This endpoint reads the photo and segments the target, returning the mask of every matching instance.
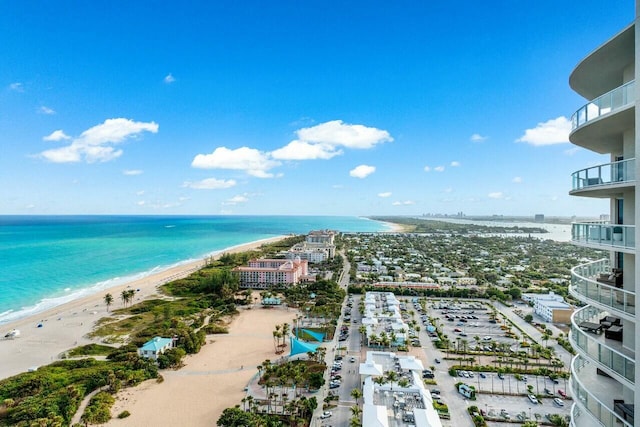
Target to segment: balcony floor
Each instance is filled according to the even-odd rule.
[[[603,375],[598,375],[594,363],[590,362],[577,373],[577,376],[582,385],[608,409],[613,413],[613,399],[624,399],[623,394],[624,386],[613,378],[609,378]],[[582,418],[591,419],[590,413],[586,413],[579,419],[582,427]],[[573,399],[579,399],[575,395]],[[582,402],[583,406],[586,403]],[[582,408],[583,412],[586,411]]]
[[[626,347],[624,347],[622,342],[616,340],[605,338],[604,330],[601,334],[592,333],[584,330],[583,331],[590,339],[595,341],[606,346],[628,357],[633,360],[635,360],[635,352]],[[594,317],[588,321],[599,323],[599,317]]]

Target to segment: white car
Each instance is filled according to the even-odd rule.
[[[325,411],[321,416],[320,414],[320,419],[326,419],[331,417],[332,416],[332,412],[330,411]]]
[[[528,394],[528,398],[533,404],[537,404],[539,403],[537,397],[531,394],[529,396]]]
[[[556,405],[561,407],[564,406],[564,401],[562,399],[558,398],[554,398],[553,401]]]

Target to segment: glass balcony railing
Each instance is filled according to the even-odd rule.
[[[576,266],[571,271],[571,283],[569,290],[572,295],[580,300],[589,304],[595,303],[606,306],[615,315],[620,315],[624,317],[625,314],[631,316],[635,315],[635,292],[633,292],[615,287],[615,277],[613,280],[614,285],[600,282],[597,280],[608,281],[612,274],[608,258]]]
[[[572,174],[572,191],[588,188],[635,181],[635,158],[609,163],[603,164],[577,171]]]
[[[623,348],[621,342],[605,338],[603,335],[585,331],[581,327],[586,325],[585,322],[593,324],[599,324],[600,319],[605,317],[608,313],[591,306],[587,306],[574,312],[571,318],[571,331],[569,339],[574,348],[583,353],[589,358],[621,376],[633,384],[635,383],[635,356],[633,351]]]
[[[572,242],[605,249],[626,249],[635,250],[635,225],[610,224],[603,222],[587,222],[585,223],[572,223]]]
[[[598,398],[590,386],[596,385],[595,382],[586,387],[586,382],[587,378],[594,376],[593,369],[589,369],[589,362],[580,356],[576,356],[572,361],[571,366],[571,387],[575,403],[572,409],[572,421],[573,425],[582,427],[594,425],[592,417],[606,427],[623,426],[633,427],[633,424],[627,421],[622,417],[617,415],[611,408],[613,407],[613,396],[610,407]]]
[[[597,118],[626,106],[634,103],[635,99],[635,81],[631,81],[593,100],[582,107],[572,115],[572,131],[585,124]]]

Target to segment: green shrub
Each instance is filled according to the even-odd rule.
[[[130,412],[126,410],[125,410],[116,416],[120,419],[126,418],[130,416]]]

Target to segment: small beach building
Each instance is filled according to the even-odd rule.
[[[154,337],[154,338],[145,343],[138,351],[139,355],[143,357],[151,359],[156,360],[159,355],[163,353],[167,350],[173,347],[173,339],[171,338]]]

